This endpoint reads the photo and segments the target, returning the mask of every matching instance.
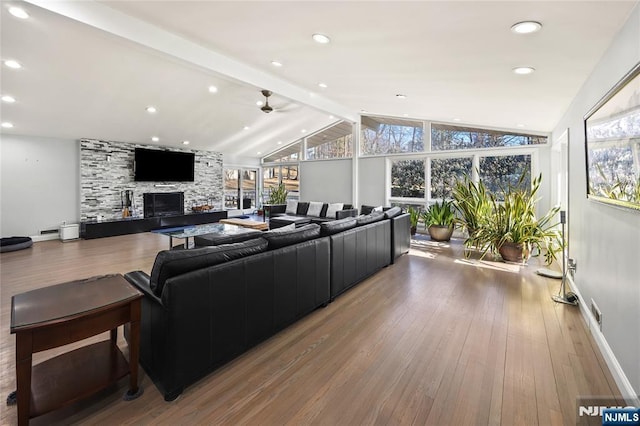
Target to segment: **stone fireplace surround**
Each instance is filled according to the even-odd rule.
[[[121,191],[130,190],[134,191],[133,202],[133,215],[143,217],[143,194],[151,192],[184,192],[184,203],[185,213],[190,212],[193,205],[211,204],[221,209],[223,197],[223,175],[222,154],[217,152],[162,147],[153,145],[137,144],[89,139],[80,139],[80,219],[84,221],[95,219],[100,215],[105,221],[122,218]],[[195,156],[194,182],[135,182],[133,172],[134,148],[169,149],[174,151],[193,152]]]

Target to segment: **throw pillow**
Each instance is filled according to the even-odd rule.
[[[296,224],[294,223],[290,223],[292,224],[287,225],[277,228],[271,229],[270,232],[285,232],[292,231],[296,229]]]
[[[285,232],[281,232],[267,231],[263,233],[263,238],[268,241],[268,248],[271,250],[295,244],[301,242],[317,238],[320,236],[320,226],[316,224],[310,224],[294,229],[293,231]]]
[[[338,211],[343,209],[344,204],[342,203],[332,203],[328,205],[327,211],[325,217],[333,219],[335,219]]]
[[[286,203],[286,209],[285,213],[288,215],[295,215],[297,211],[298,205],[298,201],[296,200],[287,200]]]
[[[378,206],[374,208],[373,207],[372,212],[382,212],[383,210],[383,206]]]
[[[307,211],[307,216],[320,217],[320,214],[322,210],[323,204],[322,202],[318,202],[312,201],[309,203],[309,207]]]

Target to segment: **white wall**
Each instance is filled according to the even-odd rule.
[[[306,161],[300,163],[300,201],[314,201],[344,203],[352,203],[352,159],[339,159],[335,160]]]
[[[358,185],[359,201],[360,205],[371,205],[375,206],[386,205],[385,189],[386,187],[386,158],[373,157],[369,158],[359,158],[358,181]]]
[[[577,95],[566,113],[554,130],[552,140],[559,138],[566,129],[570,128],[569,156],[569,255],[578,261],[575,283],[583,299],[581,303],[589,307],[592,298],[603,313],[602,333],[637,396],[640,388],[640,212],[599,203],[586,199],[586,182],[583,116],[640,60],[640,5],[634,9],[629,19]]]
[[[38,236],[42,230],[57,229],[62,222],[78,223],[79,217],[79,147],[77,141],[37,137],[28,137],[3,134],[0,143],[0,177],[1,182],[0,189],[0,231],[3,237],[10,236]]]

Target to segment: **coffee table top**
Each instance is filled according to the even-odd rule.
[[[186,238],[210,234],[216,234],[233,235],[247,232],[247,229],[235,225],[220,223],[213,223],[211,224],[197,225],[178,230],[169,230],[165,231],[161,230],[153,231],[161,234],[176,238]]]
[[[128,303],[133,299],[142,298],[142,293],[129,284],[121,274],[114,274],[73,281],[41,288],[12,296],[11,311],[11,333],[45,325],[62,322],[93,310],[97,311],[115,304]]]
[[[220,219],[220,223],[230,224],[252,229],[263,230],[268,230],[268,224],[265,222],[246,219],[236,218],[228,218],[226,219]]]

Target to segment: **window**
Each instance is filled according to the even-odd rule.
[[[282,149],[263,158],[263,163],[281,162],[285,162],[298,161],[299,159],[302,144],[300,140],[299,140],[289,145]]]
[[[339,158],[347,158],[352,157],[352,136],[353,130],[351,124],[343,121],[336,124],[315,134],[308,137],[306,142],[307,148],[306,159],[309,160]]]
[[[425,198],[425,160],[397,160],[392,163],[391,172],[391,197],[418,198]]]
[[[282,182],[288,192],[287,198],[299,198],[299,178],[298,174],[299,168],[297,164],[295,165],[280,165],[265,167],[263,169],[263,203],[266,203],[269,197],[270,189],[277,187]]]
[[[507,147],[544,144],[548,142],[546,136],[531,135],[513,132],[482,129],[451,125],[441,124],[432,124],[431,129],[431,146],[433,151],[486,148],[497,147]]]
[[[523,173],[526,175],[521,186],[524,188],[531,188],[531,155],[518,155],[516,156],[489,156],[480,158],[479,167],[479,177],[485,184],[488,191],[496,194],[500,194],[502,189],[506,189],[509,185],[516,186]]]
[[[285,185],[285,187],[289,193],[289,197],[298,197],[299,195],[298,165],[282,165],[281,168],[281,177],[282,181]]]
[[[449,158],[443,159],[435,158],[431,159],[431,184],[430,199],[452,199],[452,189],[456,181],[462,179],[465,174],[471,176],[472,172],[473,157],[465,157],[461,158]]]
[[[248,209],[256,207],[257,181],[256,182],[257,170],[253,169],[231,168],[224,168],[224,209]]]
[[[424,151],[423,122],[389,118],[371,117],[363,116],[361,123],[361,151],[363,155],[371,155],[416,152]]]

